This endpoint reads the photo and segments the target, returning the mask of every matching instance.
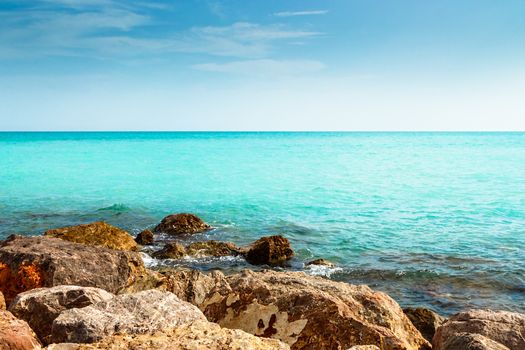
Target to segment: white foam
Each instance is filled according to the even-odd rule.
[[[318,276],[330,277],[334,273],[343,271],[344,270],[340,267],[333,267],[322,265],[310,265],[305,268],[305,272],[311,275]]]

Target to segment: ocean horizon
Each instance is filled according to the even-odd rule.
[[[246,245],[263,236],[281,234],[290,240],[296,255],[284,269],[297,270],[355,284],[363,283],[389,294],[403,306],[427,306],[445,315],[467,308],[487,308],[525,312],[525,264],[523,257],[525,242],[525,133],[516,132],[151,132],[1,132],[0,137],[0,240],[12,234],[39,235],[47,229],[102,220],[136,234],[155,225],[167,214],[185,212],[195,213],[215,228],[198,238],[225,241]],[[202,270],[238,271],[249,266],[242,258],[196,258],[179,261],[156,261],[145,256],[149,265],[188,266]],[[335,263],[335,267],[304,266],[306,262],[316,258],[325,258]]]

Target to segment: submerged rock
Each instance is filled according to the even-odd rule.
[[[63,285],[74,285],[101,288],[112,293],[132,292],[156,287],[160,282],[159,275],[146,269],[139,253],[134,252],[114,250],[75,243],[51,237],[25,237],[12,235],[7,240],[0,242],[0,291],[4,293],[7,302],[11,301],[19,293],[36,288]]]
[[[146,229],[139,233],[135,239],[135,242],[140,245],[149,245],[153,244],[154,240],[154,235],[152,231],[148,229]]]
[[[211,227],[198,217],[192,214],[184,213],[177,214],[173,214],[165,217],[153,230],[153,232],[158,233],[166,233],[172,235],[189,234],[193,234],[203,232],[211,228]]]
[[[25,321],[17,319],[8,311],[4,310],[0,310],[0,349],[11,350],[32,350],[41,349],[41,344],[37,338],[36,335]]]
[[[313,265],[320,266],[334,267],[335,265],[329,261],[325,259],[321,258],[320,258],[308,262],[304,265],[309,266]]]
[[[282,236],[276,235],[277,236],[262,237],[251,245],[248,249],[245,256],[246,260],[250,263],[256,265],[269,264],[267,265],[280,264],[290,259],[295,255],[291,247],[289,240]]]
[[[216,257],[227,256],[235,256],[241,254],[241,249],[234,244],[229,242],[223,242],[211,240],[209,241],[195,242],[191,244],[186,247],[186,254],[191,256],[198,257],[212,256]]]
[[[54,320],[59,316],[62,311],[74,308],[82,308],[101,301],[108,301],[115,296],[102,289],[89,287],[69,286],[57,286],[50,288],[41,288],[35,289],[19,294],[11,304],[9,310],[17,317],[26,321],[44,343],[48,343],[48,338],[51,333],[51,327]]]
[[[469,310],[452,316],[440,327],[437,330],[433,340],[433,349],[438,350],[444,350],[459,349],[448,344],[453,337],[457,337],[459,333],[476,334],[481,335],[510,349],[525,349],[525,315],[506,311],[476,310]],[[463,334],[461,339],[467,339]],[[453,342],[459,343],[459,338]],[[481,341],[478,336],[478,343]]]
[[[103,338],[117,333],[136,334],[152,334],[159,330],[173,328],[197,320],[206,320],[201,311],[195,306],[181,300],[172,293],[155,290],[150,290],[137,293],[120,295],[108,301],[99,302],[83,308],[64,310],[53,322],[50,340],[56,343],[64,342],[83,343],[90,343],[99,341]]]
[[[216,322],[225,328],[241,329],[251,334],[279,339],[290,345],[292,349],[346,349],[355,345],[375,345],[384,350],[416,350],[430,349],[430,345],[413,325],[396,302],[384,293],[376,292],[365,286],[356,286],[312,276],[299,272],[284,272],[266,271],[260,272],[246,271],[241,274],[226,277],[226,283],[211,290],[200,307],[211,322]]]
[[[210,322],[198,320],[173,329],[169,329],[157,332],[153,334],[129,335],[117,335],[108,337],[97,343],[89,345],[77,344],[57,344],[47,348],[50,350],[62,350],[103,349],[113,350],[142,349],[164,350],[168,349],[187,350],[283,350],[290,349],[287,345],[274,339],[268,339],[256,337],[240,330],[233,330],[222,328],[218,325]]]
[[[407,316],[413,324],[429,342],[431,342],[438,327],[442,325],[445,319],[433,311],[429,309],[423,308],[406,308],[402,310]]]
[[[90,224],[73,226],[49,230],[44,233],[45,236],[58,238],[72,242],[104,247],[117,250],[137,250],[137,244],[129,233],[121,229],[108,224],[104,222],[95,222]]]
[[[153,253],[152,255],[154,258],[163,259],[179,259],[185,256],[186,252],[185,248],[181,244],[176,242],[171,242],[173,243],[168,243],[164,245],[164,247],[160,250]]]

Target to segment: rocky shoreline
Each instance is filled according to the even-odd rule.
[[[145,230],[134,238],[128,232],[102,222],[48,230],[39,237],[11,236],[0,243],[0,349],[283,349],[480,350],[525,350],[525,315],[506,311],[468,310],[452,316],[448,320],[425,308],[402,309],[390,296],[365,286],[337,282],[299,272],[266,270],[256,271],[247,270],[228,275],[218,271],[207,273],[185,268],[148,269],[140,255],[146,252],[156,259],[180,259],[185,257],[222,256],[240,256],[253,265],[268,266],[283,265],[295,255],[290,242],[283,236],[262,237],[248,246],[239,247],[229,242],[203,241],[184,244],[183,237],[209,231],[211,227],[193,214],[174,214],[165,218],[151,230]],[[174,238],[161,249],[154,251],[148,248],[160,233]],[[332,266],[330,262],[320,258],[308,264]]]

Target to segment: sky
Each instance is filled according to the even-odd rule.
[[[229,1],[209,0],[0,0],[0,130],[182,130],[248,130],[451,131],[525,130],[525,0],[233,0]]]

